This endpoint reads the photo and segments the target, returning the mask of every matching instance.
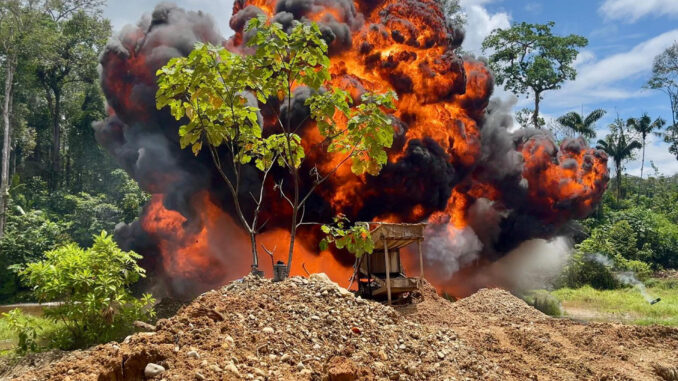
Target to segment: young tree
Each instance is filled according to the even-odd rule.
[[[393,108],[393,95],[364,94],[359,105],[351,107],[351,99],[348,93],[339,89],[326,89],[322,87],[330,78],[326,44],[316,24],[296,24],[287,34],[278,23],[267,23],[263,18],[255,18],[248,23],[247,30],[254,33],[248,44],[256,49],[253,55],[241,56],[220,47],[200,45],[186,58],[175,58],[159,72],[158,108],[169,106],[175,118],[186,122],[179,130],[182,148],[190,146],[196,155],[206,146],[214,163],[231,194],[240,222],[250,235],[251,240],[254,272],[257,267],[256,235],[259,229],[258,216],[269,171],[276,164],[287,169],[292,185],[292,195],[288,197],[280,181],[278,188],[292,209],[287,269],[291,268],[296,231],[303,222],[306,201],[317,187],[331,176],[345,163],[351,161],[354,174],[378,173],[387,160],[385,149],[391,146],[393,137],[389,118],[383,109]],[[302,178],[301,167],[306,156],[298,131],[305,121],[293,122],[291,112],[281,114],[277,106],[281,102],[291,111],[294,88],[305,85],[315,93],[305,101],[320,133],[325,139],[324,145],[329,153],[343,155],[342,161],[332,170],[323,174],[315,167],[315,181],[308,191],[302,194],[301,184]],[[262,173],[259,191],[252,214],[247,216],[243,210],[240,189],[240,176],[245,168],[253,163]],[[258,115],[260,105],[271,105],[276,114],[274,126],[266,132]],[[250,100],[247,94],[253,94],[258,102]],[[335,121],[344,119],[346,123],[339,125]]]
[[[659,55],[654,58],[652,76],[648,82],[647,86],[652,89],[660,90],[666,93],[669,99],[670,103],[672,122],[667,128],[664,137],[665,142],[670,144],[669,151],[678,158],[678,127],[676,119],[678,112],[678,42],[676,42]]]
[[[666,122],[661,118],[657,118],[653,122],[647,113],[645,113],[639,118],[631,118],[627,120],[627,127],[628,127],[636,131],[641,137],[642,151],[641,167],[640,178],[642,181],[643,175],[645,154],[646,140],[647,136],[652,132],[656,130],[660,130],[664,126]]]
[[[595,123],[605,115],[606,111],[601,109],[596,109],[590,113],[584,118],[583,114],[580,114],[576,112],[570,112],[558,118],[557,121],[564,126],[569,128],[575,133],[580,135],[588,139],[594,138],[596,136]]]
[[[482,45],[484,52],[490,52],[489,63],[498,83],[517,95],[532,93],[534,97],[534,111],[532,118],[534,127],[539,128],[539,107],[544,91],[559,89],[564,81],[575,79],[576,71],[572,65],[578,53],[578,49],[588,45],[588,40],[581,36],[572,34],[564,37],[553,35],[551,29],[556,25],[552,22],[545,24],[529,24],[524,22],[514,25],[508,29],[495,29],[484,41]]]
[[[597,144],[597,148],[606,152],[612,159],[615,166],[617,193],[617,200],[621,200],[622,190],[622,180],[623,164],[627,159],[631,158],[635,149],[641,148],[641,144],[637,141],[629,138],[624,129],[624,122],[618,118],[610,127],[611,133],[606,136],[604,140],[598,140]]]
[[[148,293],[137,299],[129,289],[145,275],[145,270],[136,263],[141,257],[138,253],[121,251],[110,236],[103,232],[94,238],[94,244],[89,248],[83,249],[74,244],[66,245],[45,253],[45,260],[31,263],[20,269],[19,274],[24,284],[33,290],[34,296],[40,303],[58,301],[62,303],[57,307],[45,310],[45,316],[54,321],[63,323],[68,334],[59,346],[69,349],[120,339],[133,330],[132,323],[137,320],[145,320],[154,317],[153,305],[155,300]]]

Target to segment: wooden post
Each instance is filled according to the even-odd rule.
[[[423,259],[422,250],[421,245],[422,247],[422,239],[417,239],[419,259],[420,269],[419,287],[421,287],[422,281],[423,283],[424,274]]]
[[[392,300],[391,299],[391,293],[390,272],[390,261],[388,249],[388,245],[387,240],[384,240],[384,254],[385,258],[386,274],[387,296],[388,300],[388,304],[391,305]]]

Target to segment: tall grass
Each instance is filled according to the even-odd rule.
[[[620,320],[626,323],[642,325],[650,325],[654,324],[672,326],[678,326],[678,282],[674,280],[655,280],[647,281],[647,293],[654,298],[662,298],[659,303],[652,305],[645,300],[636,288],[628,288],[613,290],[596,290],[589,286],[585,286],[577,289],[565,288],[551,292],[564,304],[566,312],[568,307],[587,310],[599,314],[602,320]]]

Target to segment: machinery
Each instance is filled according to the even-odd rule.
[[[400,299],[403,295],[416,290],[420,287],[423,276],[423,259],[421,245],[424,238],[423,234],[426,224],[384,223],[370,223],[370,233],[375,246],[372,254],[362,256],[357,264],[358,280],[358,292],[362,297],[374,299],[381,299],[385,297],[390,305],[394,297]],[[407,277],[401,264],[400,249],[416,243],[420,272],[419,277]]]

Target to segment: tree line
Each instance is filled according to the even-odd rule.
[[[97,59],[111,33],[111,24],[102,15],[103,0],[5,0],[0,5],[0,57],[2,92],[2,155],[0,159],[0,238],[4,233],[12,187],[27,182],[44,181],[48,191],[91,192],[102,191],[102,181],[115,167],[93,140],[94,134],[91,123],[105,117],[104,102],[98,84]]]

